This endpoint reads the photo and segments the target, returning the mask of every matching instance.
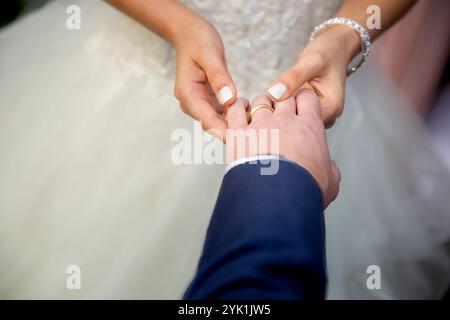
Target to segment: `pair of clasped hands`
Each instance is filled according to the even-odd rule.
[[[212,25],[206,22],[195,25],[188,31],[191,35],[176,43],[177,55],[177,73],[174,93],[180,104],[182,111],[201,122],[203,129],[214,131],[221,140],[225,141],[227,128],[241,128],[245,130],[252,128],[280,129],[279,153],[288,159],[294,161],[309,171],[321,187],[326,206],[337,196],[340,177],[336,164],[330,158],[325,133],[325,128],[331,127],[343,111],[345,83],[347,68],[356,51],[349,48],[358,48],[359,40],[354,34],[350,34],[348,28],[342,27],[331,28],[310,42],[301,54],[296,64],[284,73],[268,87],[266,94],[255,99],[250,106],[246,99],[238,98],[237,91],[227,67],[223,43],[218,33]],[[257,105],[271,105],[274,110],[267,108],[258,109],[249,123],[248,110]],[[314,88],[315,92],[304,88]]]

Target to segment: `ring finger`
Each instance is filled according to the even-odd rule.
[[[271,99],[267,96],[266,95],[262,95],[257,97],[253,100],[249,109],[250,111],[250,121],[258,121],[265,118],[269,117],[273,112],[273,108]]]

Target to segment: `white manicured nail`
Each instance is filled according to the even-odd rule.
[[[283,84],[281,83],[277,83],[267,90],[270,95],[271,96],[276,99],[279,99],[285,95],[287,91],[287,87]]]
[[[226,86],[223,86],[219,91],[219,95],[220,101],[223,105],[224,104],[229,101],[229,100],[233,98],[233,93],[230,87]]]

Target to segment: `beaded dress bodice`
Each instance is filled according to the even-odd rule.
[[[229,0],[225,1],[209,0],[183,0],[185,4],[207,19],[216,27],[224,42],[229,69],[239,88],[249,94],[260,92],[283,71],[294,64],[301,50],[305,46],[314,27],[335,14],[341,4],[341,0],[241,0]]]

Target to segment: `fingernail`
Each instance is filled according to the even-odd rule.
[[[277,83],[267,90],[270,95],[271,96],[276,99],[279,99],[285,95],[287,91],[287,87],[283,84],[281,83]]]
[[[226,86],[223,86],[219,91],[219,98],[221,103],[224,104],[233,98],[233,93],[230,87]]]

